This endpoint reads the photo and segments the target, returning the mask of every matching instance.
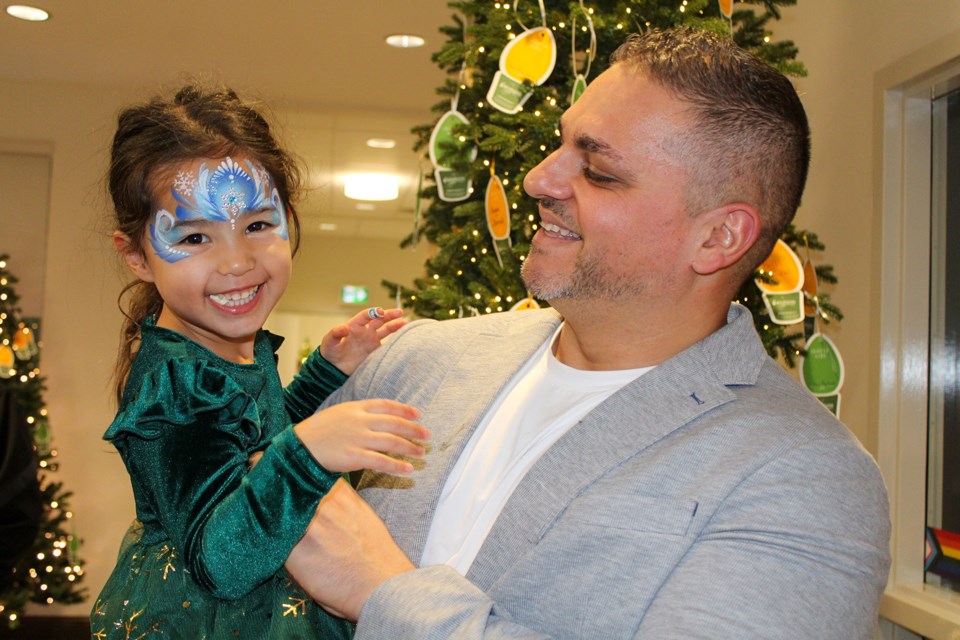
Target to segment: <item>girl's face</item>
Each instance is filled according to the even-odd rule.
[[[156,285],[164,303],[157,325],[178,331],[226,359],[237,362],[252,362],[254,337],[282,295],[290,279],[292,264],[285,207],[276,190],[272,178],[260,164],[243,154],[217,159],[201,159],[185,162],[158,176],[153,183],[155,212],[143,235],[141,252],[132,251],[130,242],[121,237],[114,240],[137,276]]]

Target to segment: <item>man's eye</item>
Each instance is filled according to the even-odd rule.
[[[602,184],[615,182],[614,178],[594,172],[588,165],[583,168],[583,173],[586,178],[592,182]]]

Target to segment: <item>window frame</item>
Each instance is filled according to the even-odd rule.
[[[960,37],[954,33],[878,72],[874,81],[876,203],[873,222],[872,287],[877,299],[872,332],[873,421],[876,426],[877,459],[888,487],[893,528],[891,547],[893,559],[887,588],[881,603],[880,637],[889,640],[921,636],[935,640],[960,637],[960,594],[924,581],[923,558],[926,512],[929,320],[931,194],[931,152],[932,102],[935,97],[960,84]]]

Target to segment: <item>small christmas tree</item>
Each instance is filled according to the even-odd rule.
[[[428,204],[421,213],[418,202],[415,230],[401,245],[410,247],[424,237],[439,249],[426,263],[426,274],[409,287],[389,281],[382,282],[401,305],[412,309],[417,316],[441,319],[504,311],[532,303],[520,277],[520,268],[538,224],[537,203],[522,191],[523,176],[557,146],[559,118],[585,85],[607,67],[610,54],[632,33],[684,25],[732,35],[735,42],[790,76],[806,75],[792,41],[773,42],[767,27],[771,20],[780,18],[779,7],[795,4],[795,0],[763,0],[760,13],[727,0],[661,0],[525,1],[463,0],[448,3],[460,14],[452,16],[455,23],[441,30],[449,38],[432,59],[450,75],[437,92],[443,99],[432,108],[440,116],[436,122],[415,128],[425,178],[419,201]],[[513,113],[490,88],[501,81],[501,53],[516,40],[522,40],[542,26],[555,43],[555,63],[543,79],[527,77],[504,90],[523,100]],[[750,308],[767,351],[793,367],[795,355],[801,352],[804,338],[801,328],[771,323],[757,285],[747,281],[737,300]],[[814,234],[791,227],[782,238],[800,254],[824,249]],[[819,293],[816,314],[823,320],[840,315],[825,293]],[[815,274],[826,282],[836,282],[830,266],[819,266]]]
[[[0,615],[5,617],[10,627],[16,627],[28,602],[47,604],[70,604],[84,601],[86,593],[81,586],[83,578],[83,562],[78,556],[79,541],[73,531],[68,503],[71,494],[63,489],[62,483],[53,481],[50,476],[57,471],[57,451],[52,445],[47,414],[43,399],[44,381],[39,369],[39,322],[21,318],[14,286],[17,281],[8,268],[8,256],[0,253],[0,390],[11,404],[10,411],[3,416],[4,446],[18,442],[32,443],[34,473],[18,473],[32,482],[36,476],[37,484],[33,487],[39,492],[37,525],[39,530],[31,546],[13,563],[11,558],[3,558],[4,575],[0,576]],[[6,506],[12,495],[4,495],[0,500]],[[4,451],[3,462],[9,462],[8,452]],[[4,521],[5,530],[14,523]]]

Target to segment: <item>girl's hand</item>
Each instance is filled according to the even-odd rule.
[[[324,358],[348,375],[352,374],[363,359],[379,346],[383,340],[406,324],[402,317],[403,309],[393,309],[385,310],[378,307],[368,309],[358,313],[346,323],[333,328],[323,337],[319,349]]]
[[[345,472],[368,469],[390,473],[411,473],[414,468],[410,462],[392,456],[423,457],[424,447],[416,441],[426,440],[429,436],[427,429],[413,421],[421,415],[415,408],[392,400],[374,399],[338,404],[318,412],[295,426],[294,431],[316,460],[326,469],[333,472]]]

